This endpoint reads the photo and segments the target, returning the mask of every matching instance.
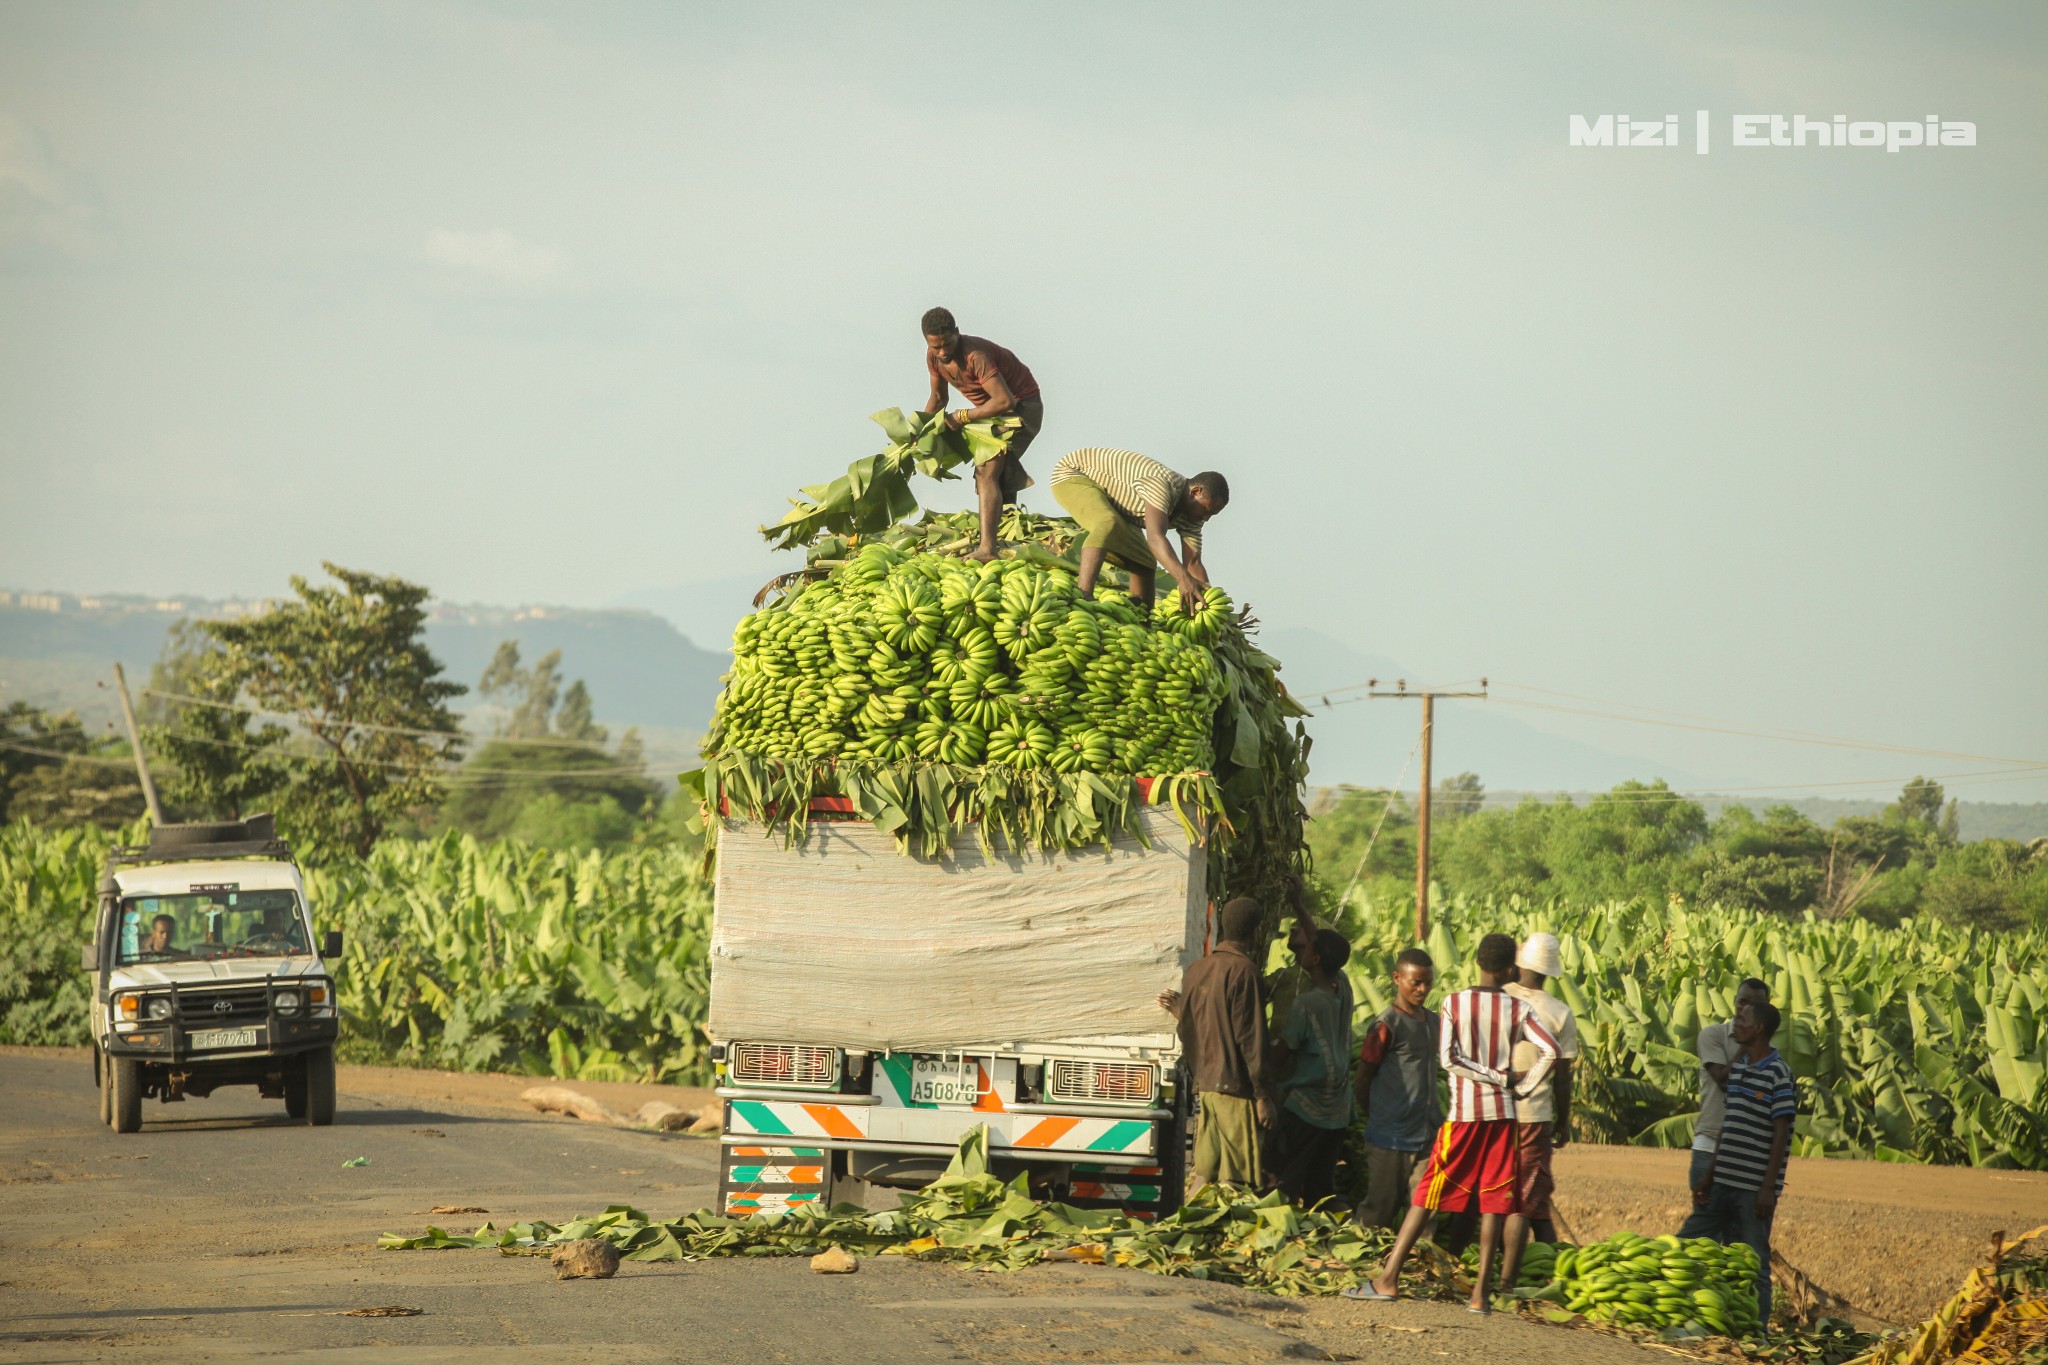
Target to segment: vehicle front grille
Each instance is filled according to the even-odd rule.
[[[1128,1064],[1069,1059],[1053,1059],[1048,1068],[1047,1094],[1052,1100],[1103,1103],[1149,1104],[1154,1096],[1154,1068],[1148,1064]]]
[[[267,1013],[267,991],[261,986],[252,988],[247,987],[179,990],[177,997],[177,1013],[180,1024],[190,1028],[220,1027],[264,1021]]]
[[[836,1048],[812,1045],[740,1043],[733,1046],[728,1074],[735,1083],[745,1085],[827,1088],[836,1084],[839,1074],[839,1052]]]

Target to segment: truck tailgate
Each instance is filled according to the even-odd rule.
[[[1128,839],[1106,848],[983,856],[970,832],[957,839],[949,859],[928,862],[899,854],[892,838],[865,822],[813,822],[798,844],[755,823],[727,820],[720,835],[711,955],[710,1032],[721,1040],[817,1039],[854,1047],[929,1051],[1026,1040],[1109,1039],[1171,1047],[1171,1022],[1154,1000],[1159,991],[1177,986],[1183,965],[1202,952],[1206,912],[1206,860],[1170,811],[1152,807],[1144,813],[1150,847]]]

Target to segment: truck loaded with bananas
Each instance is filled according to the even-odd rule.
[[[801,504],[774,536],[801,520],[808,564],[779,580],[733,632],[733,661],[690,788],[702,801],[717,850],[709,1025],[725,1114],[722,1209],[734,1215],[833,1200],[848,1179],[915,1189],[938,1175],[968,1129],[987,1123],[992,1164],[1072,1203],[1158,1214],[1178,1205],[1190,1097],[1180,1082],[1174,1021],[1155,1000],[1204,949],[1214,905],[1239,894],[1258,898],[1274,924],[1303,872],[1304,715],[1248,636],[1255,623],[1214,588],[1191,605],[1172,595],[1150,609],[1105,582],[1090,598],[1077,592],[1072,524],[1010,512],[1000,557],[986,564],[965,557],[979,537],[972,514],[910,516],[899,493],[875,491],[881,468],[946,470],[971,458],[975,433],[892,413],[903,441]],[[862,519],[861,498],[879,497],[895,520]]]

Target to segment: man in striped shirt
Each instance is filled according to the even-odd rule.
[[[1432,1144],[1409,1211],[1385,1267],[1374,1282],[1343,1291],[1350,1297],[1386,1302],[1396,1297],[1401,1266],[1432,1216],[1441,1211],[1477,1210],[1481,1216],[1479,1265],[1469,1309],[1477,1314],[1490,1311],[1488,1284],[1505,1217],[1519,1211],[1516,1103],[1542,1086],[1559,1054],[1558,1044],[1531,1006],[1501,988],[1516,977],[1516,941],[1507,934],[1490,934],[1481,939],[1476,955],[1480,985],[1450,995],[1440,1010],[1440,1061],[1450,1080],[1450,1114]],[[1513,1069],[1514,1046],[1525,1041],[1536,1049],[1535,1063],[1524,1073]]]
[[[1750,1001],[1739,1007],[1732,1033],[1741,1050],[1730,1065],[1726,1093],[1726,1106],[1719,1139],[1706,1172],[1708,1234],[1724,1244],[1738,1240],[1749,1244],[1758,1256],[1757,1290],[1761,1322],[1768,1328],[1771,1305],[1771,1230],[1784,1179],[1797,1101],[1792,1072],[1771,1043],[1781,1019],[1779,1010],[1767,1001]]]
[[[1131,573],[1133,597],[1149,606],[1153,599],[1155,568],[1162,565],[1176,581],[1186,606],[1192,611],[1209,581],[1201,560],[1203,524],[1229,503],[1229,485],[1222,474],[1208,470],[1187,479],[1144,455],[1126,450],[1097,447],[1074,450],[1056,464],[1050,477],[1054,496],[1083,530],[1078,589],[1090,596],[1105,557]],[[1165,536],[1169,528],[1179,533],[1182,553],[1177,556]]]

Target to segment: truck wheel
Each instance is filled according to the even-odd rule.
[[[283,1092],[288,1117],[300,1121],[306,1117],[308,1108],[308,1079],[305,1056],[288,1059],[283,1072]]]
[[[330,1126],[334,1120],[336,1097],[336,1075],[333,1048],[329,1046],[304,1054],[302,1076],[306,1102],[306,1118],[312,1126]]]
[[[95,1046],[93,1061],[95,1086],[97,1093],[100,1122],[111,1127],[113,1114],[110,1078],[107,1073],[106,1057]]]
[[[116,1133],[134,1133],[140,1130],[143,1083],[142,1062],[114,1057],[110,1065],[110,1096],[111,1126]]]

